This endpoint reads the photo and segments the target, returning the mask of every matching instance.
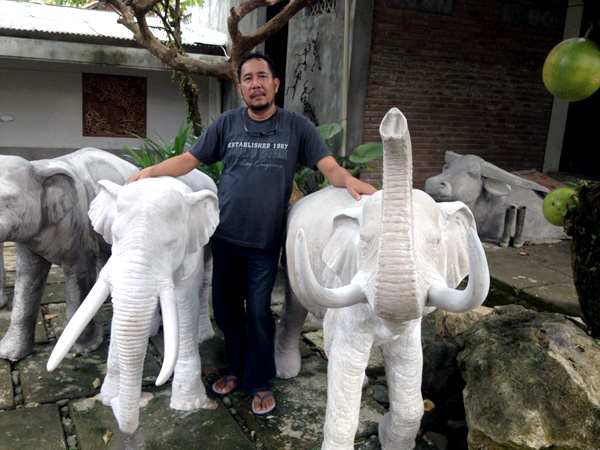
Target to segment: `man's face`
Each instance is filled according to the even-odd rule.
[[[275,94],[278,90],[280,83],[279,79],[273,77],[268,64],[265,60],[253,58],[249,60],[242,66],[241,70],[240,83],[237,87],[239,92],[249,108],[253,111],[262,111],[271,107],[274,103]]]

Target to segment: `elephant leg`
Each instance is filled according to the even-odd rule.
[[[6,306],[8,299],[5,292],[6,286],[6,275],[4,263],[4,242],[0,242],[0,308]]]
[[[213,338],[215,334],[210,318],[210,310],[209,303],[210,287],[212,280],[213,266],[212,255],[209,244],[205,247],[204,262],[204,272],[199,297],[199,311],[198,334],[198,343],[200,343]]]
[[[179,318],[179,350],[172,383],[172,391],[170,407],[179,410],[192,410],[200,408],[211,409],[216,408],[217,404],[207,397],[205,388],[201,378],[201,362],[198,347],[198,328],[200,307],[197,290],[190,291],[184,288],[176,289]]]
[[[119,358],[114,329],[116,327],[111,327],[111,333],[109,350],[107,362],[107,371],[101,389],[99,400],[106,406],[110,406],[112,399],[117,397],[119,393]]]
[[[44,291],[46,280],[50,269],[51,263],[33,252],[22,244],[16,243],[17,252],[16,275],[11,319],[8,331],[0,343],[0,357],[15,361],[21,359],[30,354],[34,346],[35,332],[35,325]]]
[[[361,306],[327,311],[324,322],[324,336],[330,343],[329,349],[327,379],[327,389],[328,397],[322,450],[351,450],[354,446],[354,440],[358,424],[364,375],[367,365],[373,341],[371,330],[365,330],[363,324],[358,324],[356,318],[358,313],[363,315],[363,311],[357,311]]]
[[[80,258],[76,267],[69,264],[63,264],[63,270],[65,275],[66,293],[66,313],[67,321],[71,319],[93,286],[96,280],[96,265],[94,260],[94,262]],[[73,346],[73,351],[78,354],[83,354],[91,352],[97,349],[103,343],[103,328],[101,324],[95,320],[92,320],[83,331]],[[87,270],[82,270],[81,264],[87,264]]]
[[[301,358],[299,348],[299,342],[302,329],[307,316],[307,310],[300,303],[292,292],[287,282],[286,287],[285,297],[276,340],[275,351],[275,357],[277,372],[277,377],[285,379],[297,376],[301,368]]]
[[[410,321],[406,325],[406,330],[395,340],[380,347],[385,361],[385,367],[390,399],[390,409],[379,423],[379,437],[383,450],[402,449],[413,449],[424,411],[421,390],[423,359],[421,341],[421,318]]]

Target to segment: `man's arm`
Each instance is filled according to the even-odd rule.
[[[354,177],[345,169],[339,165],[333,156],[326,156],[317,162],[316,166],[319,170],[329,181],[333,186],[340,187],[345,187],[351,196],[357,200],[360,200],[360,194],[373,194],[377,191],[373,186]]]
[[[140,179],[161,176],[171,176],[176,177],[184,175],[190,172],[200,164],[200,161],[190,153],[187,152],[168,159],[160,163],[143,169],[129,178],[127,183],[131,183]]]

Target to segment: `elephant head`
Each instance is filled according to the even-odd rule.
[[[288,254],[294,256],[296,294],[303,305],[309,309],[313,301],[323,308],[348,306],[367,301],[377,317],[392,323],[402,323],[422,316],[436,307],[455,312],[465,311],[479,306],[486,297],[489,287],[489,274],[483,249],[475,231],[475,222],[471,211],[461,202],[438,204],[424,192],[412,189],[412,166],[411,143],[406,120],[402,113],[394,107],[384,118],[380,127],[384,150],[383,190],[340,212],[333,219],[332,229],[320,256],[323,266],[319,281],[312,270],[315,260],[310,254],[308,246],[320,247],[306,240],[303,228],[291,231],[297,233],[293,249],[288,246]],[[454,289],[468,273],[469,279],[467,289],[460,291]]]
[[[215,193],[209,190],[194,192],[185,184],[175,178],[161,177],[141,180],[121,187],[111,182],[101,181],[97,196],[91,204],[89,213],[94,229],[112,244],[112,255],[101,272],[94,287],[61,336],[48,362],[48,370],[53,370],[63,358],[80,330],[91,319],[108,295],[112,294],[113,314],[109,363],[115,358],[118,365],[118,384],[111,396],[110,402],[121,430],[132,433],[138,427],[140,395],[143,364],[154,313],[160,300],[165,338],[165,352],[163,365],[155,384],[161,385],[171,377],[178,358],[180,327],[186,320],[177,308],[187,290],[180,285],[196,282],[197,275],[194,268],[203,263],[203,249],[218,224],[218,201]],[[197,353],[197,336],[186,338],[191,342]],[[183,310],[197,305],[184,305]],[[183,311],[192,316],[192,311]],[[198,293],[194,294],[198,304]]]
[[[0,156],[0,164],[3,168],[0,177],[0,242],[9,241],[25,242],[35,237],[43,227],[58,224],[67,213],[74,205],[78,205],[80,195],[70,168],[59,164],[41,164],[37,162],[31,162],[16,156]]]

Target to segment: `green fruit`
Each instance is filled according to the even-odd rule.
[[[591,40],[583,38],[571,38],[560,43],[549,52],[543,67],[543,81],[549,92],[561,99],[572,102],[582,100],[590,96],[600,88],[600,47]]]
[[[544,217],[552,224],[558,226],[564,226],[564,218],[567,213],[576,210],[578,203],[577,193],[573,189],[567,188],[559,188],[548,193],[544,199],[542,207]]]

